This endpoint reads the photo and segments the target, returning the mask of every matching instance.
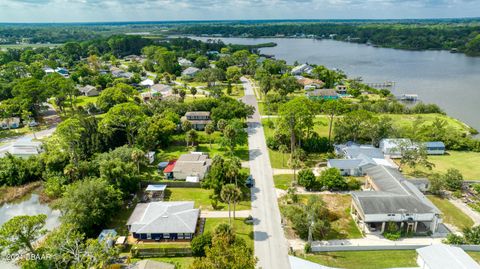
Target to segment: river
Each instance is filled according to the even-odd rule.
[[[480,131],[480,57],[469,57],[462,54],[453,54],[447,51],[412,51],[373,47],[367,45],[328,40],[281,38],[221,38],[225,43],[242,44],[254,44],[272,42],[278,43],[276,47],[260,49],[263,54],[273,55],[278,59],[285,59],[290,65],[297,61],[301,63],[305,62],[324,65],[330,68],[337,68],[343,70],[350,77],[362,77],[364,82],[371,83],[390,81],[397,82],[392,92],[397,95],[408,93],[418,94],[420,99],[426,103],[436,103],[450,115],[463,121]],[[197,39],[204,40],[209,39],[204,37],[193,37]]]
[[[51,230],[59,225],[60,223],[59,219],[60,213],[58,210],[53,210],[46,204],[40,203],[39,196],[38,194],[33,193],[17,201],[11,203],[7,203],[0,207],[0,226],[12,218],[16,216],[25,215],[34,215],[43,214],[47,215],[47,218],[45,228]],[[4,269],[19,268],[11,263],[7,263],[0,260],[0,268]]]

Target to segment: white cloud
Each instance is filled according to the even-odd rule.
[[[480,12],[480,1],[476,0],[0,0],[0,20],[5,21],[25,22],[38,21],[46,22],[73,21],[126,21],[130,20],[141,21],[176,20],[257,19],[292,19],[375,18],[458,17],[478,16]]]

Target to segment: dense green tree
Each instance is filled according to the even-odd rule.
[[[125,132],[127,137],[128,145],[131,146],[135,143],[135,139],[140,128],[143,124],[146,119],[146,117],[141,107],[135,104],[131,103],[123,103],[115,106],[110,109],[99,123],[99,130],[103,133],[108,135],[112,135],[116,131],[121,131]]]
[[[454,168],[451,168],[447,170],[447,171],[443,176],[446,188],[451,191],[454,191],[461,190],[464,181],[463,176],[460,172],[460,171]]]
[[[348,187],[344,177],[343,177],[338,169],[334,168],[329,168],[327,169],[322,171],[319,178],[320,184],[320,185],[329,190],[346,190],[347,188]]]
[[[16,216],[4,223],[0,228],[0,255],[13,254],[21,254],[25,252],[30,254],[37,255],[37,250],[33,244],[48,231],[44,228],[46,221],[47,215],[37,215],[35,216]]]
[[[80,231],[85,233],[90,236],[97,235],[97,229],[103,226],[105,222],[109,220],[121,205],[121,192],[111,185],[104,179],[87,179],[75,182],[67,186],[63,196],[58,202],[58,207],[62,213],[62,218],[63,222],[77,225]]]
[[[316,183],[316,178],[314,174],[311,169],[303,169],[299,171],[298,176],[298,184],[304,187],[308,190],[310,190],[315,187]]]

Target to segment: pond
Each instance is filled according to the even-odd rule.
[[[1,225],[16,216],[25,215],[34,215],[43,214],[47,215],[46,226],[47,230],[51,230],[60,225],[60,211],[51,209],[47,204],[42,204],[40,201],[40,197],[37,193],[33,193],[20,200],[11,203],[7,203],[0,207],[0,225]],[[7,263],[3,261],[0,261],[0,268],[4,269],[19,268],[11,263]]]

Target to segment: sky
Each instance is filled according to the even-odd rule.
[[[177,20],[234,20],[257,19],[384,19],[476,17],[480,16],[480,0],[0,0],[0,22],[96,22],[119,21],[154,21]]]

